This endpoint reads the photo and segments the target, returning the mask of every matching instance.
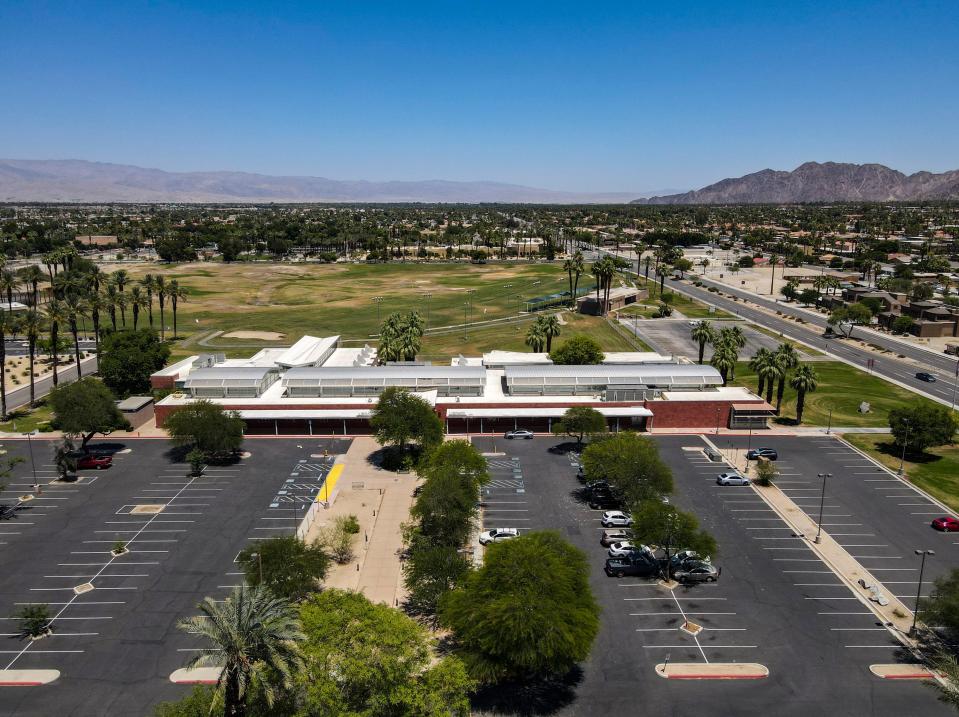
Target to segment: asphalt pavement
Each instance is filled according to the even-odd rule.
[[[854,715],[950,714],[928,687],[912,682],[882,680],[869,673],[869,664],[895,662],[903,657],[899,643],[823,564],[749,488],[716,487],[715,476],[725,466],[707,461],[701,450],[706,444],[697,436],[655,437],[676,478],[675,504],[696,514],[721,545],[715,560],[723,569],[719,583],[667,590],[651,580],[607,577],[602,570],[607,552],[601,545],[600,511],[592,511],[581,501],[574,456],[559,448],[560,439],[539,438],[529,441],[507,441],[500,438],[473,438],[474,444],[488,455],[493,480],[484,490],[484,527],[516,527],[521,530],[554,529],[587,553],[591,566],[590,583],[603,609],[601,631],[580,676],[554,694],[550,712],[559,715],[634,714],[639,703],[650,714],[691,715],[769,714],[807,716],[811,713]],[[755,662],[768,666],[770,675],[762,680],[666,680],[656,674],[654,665],[663,662]],[[494,714],[491,708],[507,698],[499,694],[477,704],[475,714]],[[678,630],[687,619],[707,628],[695,638]]]
[[[12,411],[30,403],[30,390],[29,383],[18,388],[8,391],[6,397],[8,411]],[[35,400],[46,396],[53,388],[52,374],[35,380],[34,386]],[[67,384],[78,380],[76,364],[67,364],[58,370],[58,380],[60,384]],[[96,373],[98,368],[97,355],[81,360],[81,371],[84,377]]]

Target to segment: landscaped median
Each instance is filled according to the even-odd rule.
[[[768,677],[769,671],[767,667],[758,663],[658,663],[655,668],[658,675],[667,679],[704,680],[756,680]]]
[[[6,669],[0,671],[0,687],[18,687],[39,686],[48,684],[59,678],[60,674],[59,670],[33,669]]]

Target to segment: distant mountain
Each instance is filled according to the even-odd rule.
[[[637,199],[632,203],[651,204],[732,204],[881,201],[959,200],[959,170],[937,174],[923,172],[907,175],[879,164],[858,164],[806,162],[791,172],[767,169],[738,178],[729,178],[695,191],[678,194]]]
[[[417,202],[460,203],[498,202],[511,203],[625,203],[636,197],[636,193],[580,193],[555,191],[504,183],[480,181],[464,182],[439,180],[370,182],[333,180],[320,177],[276,176],[239,172],[170,172],[133,166],[77,160],[0,160],[0,202],[155,202],[196,203]]]

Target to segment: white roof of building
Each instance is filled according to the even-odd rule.
[[[288,368],[314,365],[325,357],[325,355],[335,347],[339,340],[339,336],[321,338],[309,336],[304,336],[293,345],[276,358],[276,364]]]
[[[604,356],[603,364],[633,364],[656,363],[673,363],[673,358],[669,355],[662,355],[656,352],[606,352]]]
[[[721,375],[714,367],[705,365],[655,364],[603,365],[596,365],[506,366],[504,371],[507,382],[526,382],[537,379],[548,381],[552,379],[591,379],[598,383],[617,384],[660,384],[665,382],[682,384],[699,383],[705,385],[722,385]]]
[[[507,418],[516,417],[529,418],[538,417],[559,418],[563,416],[569,408],[565,406],[545,407],[512,406],[507,408],[470,408],[460,409],[452,408],[448,409],[446,415],[450,418]],[[605,417],[653,417],[653,412],[641,406],[617,407],[611,407],[591,406]]]
[[[313,367],[292,368],[284,374],[284,383],[293,380],[309,380],[313,381],[355,379],[399,379],[422,378],[474,379],[485,382],[486,371],[483,367],[469,366],[423,365],[389,365],[385,366]]]
[[[180,374],[185,369],[191,368],[193,364],[199,357],[198,355],[193,355],[165,367],[153,373],[152,376],[171,376]]]
[[[367,345],[362,348],[337,348],[322,365],[324,368],[337,367],[370,366],[376,361],[377,350]]]
[[[270,371],[270,367],[229,367],[215,366],[213,367],[196,369],[187,376],[183,383],[185,388],[202,387],[227,386],[241,387],[246,386],[258,386]]]
[[[509,365],[552,364],[552,361],[547,353],[536,353],[494,350],[483,355],[482,362],[483,366],[494,366],[499,367]]]

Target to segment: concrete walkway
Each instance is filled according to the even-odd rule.
[[[343,466],[343,473],[330,507],[319,514],[305,538],[310,542],[319,538],[323,531],[337,516],[356,515],[361,527],[355,546],[356,558],[346,565],[333,567],[325,582],[326,586],[359,591],[372,601],[396,606],[405,599],[399,555],[403,548],[402,524],[409,520],[409,511],[413,502],[413,491],[418,480],[415,474],[401,474],[385,471],[372,464],[368,458],[381,448],[371,437],[356,437],[340,462]]]

